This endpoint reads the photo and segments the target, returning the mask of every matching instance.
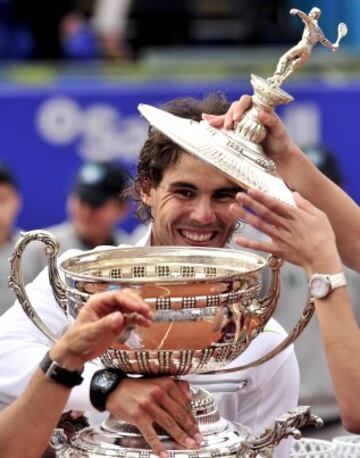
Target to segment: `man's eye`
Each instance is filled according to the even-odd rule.
[[[182,199],[189,199],[193,197],[194,196],[194,192],[192,190],[184,189],[179,189],[174,191],[174,192],[176,195],[176,196]]]
[[[223,202],[230,202],[235,200],[236,193],[232,192],[221,192],[223,193],[218,193],[214,196],[216,200]]]

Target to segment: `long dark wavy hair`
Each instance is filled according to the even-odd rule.
[[[151,211],[149,207],[142,202],[141,193],[148,193],[152,187],[157,188],[161,181],[166,170],[177,163],[183,150],[169,139],[154,128],[150,126],[148,136],[141,150],[139,160],[137,167],[137,173],[132,185],[124,192],[124,197],[130,197],[137,202],[138,206],[136,212],[137,216],[141,222],[148,223],[151,219]],[[181,98],[172,100],[161,106],[163,110],[180,117],[200,121],[203,113],[218,115],[224,114],[228,111],[230,104],[223,93],[217,92],[208,95],[201,100],[190,97]]]

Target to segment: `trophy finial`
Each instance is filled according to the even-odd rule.
[[[306,60],[310,57],[313,47],[318,43],[335,51],[338,49],[340,41],[347,33],[348,29],[345,23],[340,23],[338,26],[338,36],[336,41],[332,43],[327,39],[318,24],[318,20],[321,14],[321,10],[317,7],[313,7],[308,14],[307,14],[300,10],[294,8],[290,10],[290,15],[298,15],[305,25],[301,40],[293,47],[280,57],[274,75],[266,80],[274,87],[279,87],[293,72],[304,64]]]

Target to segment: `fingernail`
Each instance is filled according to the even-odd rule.
[[[168,458],[168,453],[166,451],[162,451],[161,453],[160,451],[159,457],[162,458]]]
[[[197,444],[196,443],[192,438],[188,437],[187,439],[186,437],[185,444],[189,447],[193,447]]]

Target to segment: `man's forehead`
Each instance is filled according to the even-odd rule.
[[[176,164],[166,170],[163,177],[167,184],[178,182],[188,183],[197,187],[201,184],[213,185],[214,188],[232,187],[230,188],[241,187],[228,178],[214,167],[196,158],[185,152],[183,152]]]

